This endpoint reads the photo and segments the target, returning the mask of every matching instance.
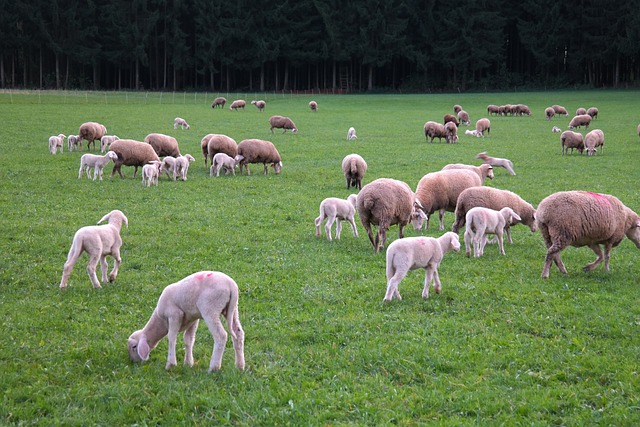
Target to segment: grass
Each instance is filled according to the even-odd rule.
[[[589,249],[569,248],[561,254],[570,274],[562,276],[554,266],[548,281],[540,278],[545,251],[541,236],[517,226],[503,258],[492,244],[481,259],[466,258],[463,253],[448,254],[440,267],[443,293],[422,301],[423,271],[411,272],[399,286],[404,301],[382,304],[386,287],[384,254],[375,255],[360,223],[358,240],[346,226],[339,242],[315,237],[313,222],[322,198],[348,196],[340,169],[342,157],[356,151],[370,164],[364,183],[380,177],[400,178],[414,188],[423,175],[454,162],[475,163],[479,151],[513,160],[517,177],[500,168],[490,186],[512,190],[535,205],[555,191],[581,189],[614,194],[635,211],[640,210],[637,161],[640,145],[635,129],[640,118],[627,113],[640,110],[639,92],[617,91],[418,95],[317,96],[319,112],[308,111],[309,96],[258,94],[268,102],[265,114],[248,105],[247,111],[212,110],[204,94],[136,97],[132,94],[0,93],[1,192],[0,279],[0,364],[4,392],[0,407],[0,423],[15,425],[392,425],[638,425],[640,420],[638,251],[627,239],[613,251],[610,274],[600,268],[587,274],[580,269],[595,257]],[[129,363],[125,339],[148,320],[163,287],[199,270],[220,270],[239,283],[241,319],[246,335],[247,370],[242,374],[233,368],[233,352],[228,344],[220,373],[206,374],[213,342],[206,328],[201,325],[194,350],[195,367],[164,371],[167,347],[164,339],[142,366]],[[183,150],[197,157],[186,182],[161,181],[159,187],[145,188],[126,166],[126,179],[77,180],[80,152],[49,155],[46,141],[51,134],[75,134],[80,123],[90,120],[104,123],[111,134],[140,140],[153,131],[176,135]],[[128,215],[130,226],[123,229],[123,262],[117,282],[93,290],[85,271],[86,255],[76,265],[65,293],[57,288],[74,231],[116,208]],[[261,165],[253,165],[251,176],[210,178],[199,151],[200,138],[207,133],[226,133],[238,141],[252,136],[274,141],[284,160],[282,175],[261,175]],[[535,114],[531,117],[492,117],[491,137],[478,140],[462,133],[459,144],[425,144],[421,126],[428,120],[440,120],[458,102],[475,120],[483,115],[487,104],[527,103]],[[599,106],[600,116],[593,125],[606,132],[604,156],[560,156],[559,136],[549,131],[554,124],[566,129],[569,119],[544,120],[544,107],[558,103],[569,108]],[[299,135],[270,133],[267,120],[270,114],[290,115],[300,129]],[[172,130],[175,116],[185,117],[192,126],[190,131]],[[359,140],[346,142],[346,130],[355,126]],[[435,220],[426,234],[440,236]],[[452,225],[453,213],[445,214],[446,228]],[[389,241],[397,238],[397,227],[391,227]]]

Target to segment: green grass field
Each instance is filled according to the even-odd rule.
[[[579,189],[613,194],[639,212],[640,93],[628,91],[415,95],[297,96],[277,94],[228,94],[228,99],[261,97],[268,102],[264,114],[248,104],[246,111],[211,110],[212,94],[21,93],[1,92],[0,262],[0,372],[3,394],[0,406],[0,425],[424,425],[640,425],[640,253],[628,239],[613,251],[610,274],[600,268],[587,274],[581,268],[595,257],[588,248],[569,248],[562,253],[569,275],[561,275],[554,265],[549,280],[540,279],[546,249],[540,235],[518,225],[504,257],[490,244],[481,259],[466,258],[464,252],[447,254],[439,270],[443,292],[422,301],[423,269],[410,273],[399,286],[404,300],[383,304],[386,287],[384,253],[375,254],[360,222],[357,240],[345,226],[340,242],[315,237],[314,221],[322,198],[348,196],[340,166],[343,156],[356,152],[370,165],[364,183],[384,176],[405,181],[414,189],[422,176],[452,162],[479,164],[474,155],[481,151],[514,161],[516,177],[499,168],[489,186],[512,190],[534,205],[555,191]],[[233,276],[240,288],[240,314],[245,333],[246,372],[235,370],[230,339],[220,373],[206,373],[214,340],[202,324],[194,347],[195,367],[181,366],[183,353],[179,339],[177,368],[166,372],[167,341],[163,340],[143,365],[130,364],[126,349],[127,336],[147,323],[163,287],[199,270],[218,270]],[[74,134],[83,121],[99,121],[120,138],[143,139],[148,133],[159,132],[177,136],[182,152],[196,156],[186,182],[161,179],[158,187],[144,188],[130,167],[123,167],[126,178],[109,178],[113,164],[106,167],[104,182],[77,178],[81,152],[48,153],[48,136],[60,133]],[[129,228],[123,228],[122,266],[117,281],[94,291],[86,273],[86,254],[77,263],[65,293],[59,290],[60,275],[76,229],[94,224],[111,209],[121,209],[129,218]],[[284,165],[281,175],[261,175],[262,165],[252,165],[252,176],[210,178],[200,151],[200,140],[206,133],[224,133],[239,141],[248,138],[270,139],[279,149]],[[532,117],[492,117],[491,137],[480,139],[462,133],[458,144],[425,143],[422,127],[426,120],[439,121],[459,103],[470,113],[472,122],[486,115],[487,104],[526,103],[534,111]],[[561,103],[572,113],[579,107],[599,106],[600,116],[591,126],[606,132],[604,156],[561,155],[559,135],[551,132],[553,124],[566,130],[570,118],[544,119],[544,107]],[[267,120],[271,114],[289,115],[299,127],[299,134],[270,134]],[[188,119],[191,130],[172,129],[176,115]],[[350,125],[358,129],[357,141],[345,141]],[[319,111],[313,114],[306,106],[311,99],[318,101]],[[437,218],[424,234],[438,236]],[[388,243],[398,238],[396,225],[388,232]],[[445,214],[446,229],[452,226],[453,213]],[[404,235],[418,235],[410,226]]]

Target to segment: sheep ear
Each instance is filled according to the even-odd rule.
[[[149,357],[150,352],[150,348],[148,344],[145,335],[141,336],[137,346],[137,350],[138,354],[143,361],[147,361]]]
[[[97,224],[99,224],[103,222],[108,220],[111,214],[111,212],[110,212],[107,214],[98,221]]]

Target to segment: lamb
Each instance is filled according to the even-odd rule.
[[[179,125],[183,131],[185,129],[190,129],[190,125],[187,123],[185,119],[178,117],[177,116],[174,120],[174,123],[173,126],[176,130]]]
[[[82,155],[81,159],[79,172],[78,177],[79,180],[82,176],[83,171],[86,171],[87,178],[90,179],[90,174],[89,170],[93,167],[94,171],[93,178],[94,182],[99,175],[100,180],[104,179],[103,178],[103,168],[112,160],[116,161],[118,157],[116,153],[112,151],[108,151],[105,155],[102,156],[89,153]]]
[[[363,186],[357,197],[357,210],[362,224],[367,232],[369,239],[373,246],[376,254],[384,247],[386,240],[386,233],[390,226],[398,224],[399,228],[399,238],[404,238],[403,229],[411,220],[411,216],[414,209],[415,195],[407,184],[398,180],[386,178],[379,178]],[[371,225],[377,225],[378,229],[375,238],[372,233]]]
[[[448,122],[444,125],[445,139],[447,143],[455,143],[458,141],[457,128],[454,122]]]
[[[598,129],[594,129],[585,135],[584,140],[584,145],[588,156],[597,154],[597,148],[601,147],[600,154],[603,154],[604,144],[604,134],[602,130]]]
[[[580,128],[578,127],[584,126],[587,130],[592,119],[588,114],[583,114],[581,115],[577,115],[571,120],[569,125],[569,129]]]
[[[85,122],[80,126],[78,134],[79,138],[79,143],[81,147],[82,140],[87,140],[87,151],[92,143],[95,149],[95,140],[101,140],[102,137],[107,134],[107,130],[105,126],[99,123],[95,122]]]
[[[233,110],[237,111],[239,109],[245,109],[246,101],[242,100],[234,100],[230,106],[230,111]]]
[[[566,274],[567,272],[559,253],[569,245],[576,247],[589,246],[597,256],[594,262],[586,265],[583,269],[586,273],[594,269],[604,260],[604,271],[608,273],[611,248],[618,246],[626,235],[640,250],[640,217],[617,198],[611,195],[580,191],[565,191],[552,194],[541,201],[536,212],[536,221],[543,237],[547,250],[541,278],[548,278],[551,265],[553,261],[561,273]],[[604,245],[604,254],[601,249],[600,245]]]
[[[187,175],[189,167],[191,162],[195,161],[194,157],[189,154],[185,154],[177,157],[175,161],[174,172],[174,181],[178,175],[183,181],[187,181]]]
[[[584,108],[581,107],[576,110],[576,116],[583,115],[587,114],[587,110]]]
[[[226,176],[230,171],[235,177],[235,170],[237,165],[239,161],[235,158],[228,155],[224,153],[220,152],[221,153],[216,153],[212,160],[212,165],[210,169],[210,176],[214,176],[214,170],[216,177],[219,177],[220,170],[224,168]]]
[[[545,114],[546,120],[550,121],[553,117],[555,114],[555,110],[551,107],[549,107],[545,109]]]
[[[421,268],[426,269],[424,286],[422,294],[422,299],[428,299],[430,283],[434,282],[436,294],[441,294],[441,284],[438,273],[438,268],[445,254],[451,251],[459,252],[460,246],[458,234],[451,232],[447,232],[438,238],[428,237],[408,237],[394,241],[388,247],[386,255],[386,266],[387,288],[384,301],[389,303],[394,297],[401,301],[402,299],[397,288],[409,271]]]
[[[466,256],[469,258],[472,244],[474,251],[474,257],[479,257],[483,255],[484,248],[487,242],[487,234],[496,234],[501,256],[505,254],[503,240],[503,233],[512,221],[520,221],[521,219],[511,208],[505,207],[498,211],[489,208],[481,207],[474,207],[467,212],[466,217],[466,229],[464,234],[465,250]]]
[[[591,119],[596,119],[598,115],[599,111],[597,107],[591,107],[587,109],[586,114],[587,114],[593,118]]]
[[[247,139],[240,142],[237,147],[237,154],[236,159],[240,166],[240,173],[242,174],[243,165],[246,170],[248,175],[250,175],[250,171],[248,165],[250,163],[263,163],[264,167],[264,174],[268,174],[268,168],[267,163],[270,163],[276,174],[280,174],[282,167],[282,163],[280,155],[272,142],[258,139]]]
[[[509,243],[513,244],[510,233],[510,226],[520,223],[529,227],[532,233],[536,231],[535,213],[536,211],[532,205],[513,192],[485,186],[477,186],[468,188],[461,192],[457,200],[454,214],[456,219],[451,230],[457,233],[461,228],[465,226],[467,212],[475,207],[483,207],[492,209],[498,211],[506,207],[510,207],[521,218],[517,222],[506,224],[506,232]]]
[[[486,131],[488,135],[490,132],[490,120],[486,118],[480,118],[476,123],[476,136],[480,137],[484,137],[484,132]]]
[[[167,156],[163,158],[162,163],[162,170],[166,173],[168,178],[173,179],[175,182],[177,179],[177,175],[175,167],[176,167],[176,158],[171,156]]]
[[[159,157],[169,156],[176,157],[180,156],[180,152],[177,140],[175,138],[168,135],[157,133],[151,133],[145,137],[144,142],[152,146],[154,150]]]
[[[288,129],[292,131],[293,134],[297,133],[297,129],[295,125],[292,120],[288,117],[279,116],[275,115],[269,118],[269,122],[271,126],[270,129],[272,133],[274,128],[283,129],[285,134]]]
[[[583,135],[580,133],[567,130],[562,133],[560,138],[561,142],[562,150],[562,154],[568,154],[568,150],[571,149],[572,154],[574,149],[577,149],[581,155],[584,149]]]
[[[446,123],[451,122],[453,123],[458,127],[460,123],[457,117],[451,114],[445,114],[443,118],[443,125],[446,125]]]
[[[326,198],[321,202],[319,210],[320,215],[315,219],[316,233],[316,237],[320,237],[321,233],[321,224],[326,218],[325,231],[328,241],[332,241],[331,231],[334,221],[337,221],[335,238],[339,241],[342,227],[341,221],[346,220],[351,224],[352,230],[355,237],[359,237],[354,219],[357,201],[357,194],[350,194],[346,200],[334,197]]]
[[[114,135],[112,136],[104,135],[100,140],[100,151],[103,153],[108,150],[112,142],[119,139],[119,137]]]
[[[471,130],[467,129],[466,131],[465,129],[465,134],[470,135],[476,136],[477,137],[478,135],[476,130],[475,129]]]
[[[158,185],[158,180],[160,175],[162,171],[162,162],[158,161],[152,161],[142,167],[142,182],[143,186],[149,187],[153,184]]]
[[[222,97],[216,97],[213,102],[212,101],[211,107],[214,108],[218,107],[223,108],[226,103],[226,98]]]
[[[347,140],[353,140],[357,139],[356,131],[354,127],[350,127],[348,131],[347,138]]]
[[[87,271],[94,288],[101,288],[96,273],[96,265],[100,262],[103,283],[107,283],[107,275],[108,265],[106,259],[107,255],[113,257],[115,261],[113,269],[109,275],[109,282],[115,281],[121,264],[120,248],[123,243],[119,233],[123,222],[128,226],[128,218],[119,210],[113,210],[98,221],[98,224],[108,220],[108,224],[82,227],[75,233],[67,260],[64,265],[60,288],[64,290],[67,286],[70,275],[76,262],[83,252],[87,252],[89,259]]]
[[[424,124],[424,132],[427,143],[429,140],[429,136],[431,139],[430,143],[433,143],[434,138],[438,137],[441,142],[441,138],[446,138],[445,130],[444,129],[444,125],[433,121],[429,121]]]
[[[494,179],[493,166],[489,164],[484,164],[479,166],[457,163],[455,164],[448,164],[443,167],[442,170],[449,170],[462,169],[474,171],[478,175],[480,179],[483,185],[485,178]]]
[[[80,147],[79,135],[69,135],[67,139],[68,145],[68,149],[70,152],[74,150],[78,150]]]
[[[485,153],[487,152],[477,153],[476,158],[481,159],[485,164],[489,164],[493,167],[501,167],[506,168],[510,175],[515,176],[516,174],[513,168],[513,163],[508,159],[498,158],[489,156]]]
[[[495,115],[499,115],[500,114],[500,110],[498,106],[494,105],[488,105],[487,107],[487,111],[488,115],[495,114]]]
[[[563,115],[566,117],[568,117],[568,113],[565,107],[558,105],[554,105],[550,108],[553,108],[556,115]]]
[[[51,136],[49,139],[49,150],[54,156],[58,151],[61,153],[63,152],[63,148],[64,140],[67,137],[63,134],[60,134],[56,136]]]
[[[315,101],[310,101],[309,103],[309,107],[313,112],[317,112],[318,106],[317,102]]]
[[[220,320],[220,316],[225,316],[228,328],[231,335],[235,354],[235,367],[241,370],[245,369],[244,348],[244,332],[240,323],[238,306],[239,292],[236,282],[226,274],[214,271],[200,271],[166,287],[160,296],[156,307],[144,328],[131,334],[127,343],[130,360],[134,362],[147,361],[150,353],[164,336],[168,336],[168,356],[165,369],[169,369],[177,365],[176,354],[176,344],[178,333],[184,331],[185,354],[184,364],[192,367],[194,363],[193,356],[193,347],[200,318],[204,320],[214,339],[213,351],[209,366],[208,372],[218,371],[221,367],[222,360],[228,336]]]
[[[470,120],[469,115],[466,111],[462,110],[460,110],[457,114],[460,121],[460,123],[465,124],[463,125],[469,126],[470,124]]]
[[[238,154],[237,149],[237,145],[238,145],[234,139],[226,135],[220,134],[207,134],[201,141],[201,146],[205,162],[205,168],[207,165],[207,159],[210,158],[213,166],[213,158],[216,154],[221,152],[226,154],[231,157],[234,157]]]
[[[259,112],[262,112],[266,106],[266,102],[263,100],[252,100],[250,104],[255,105]]]
[[[118,156],[117,160],[114,159],[114,167],[111,174],[112,178],[117,171],[121,178],[124,178],[121,169],[122,165],[135,167],[134,174],[134,178],[136,177],[138,168],[152,161],[158,161],[160,160],[154,149],[149,144],[133,140],[122,139],[112,142],[110,150],[115,152]]]
[[[557,126],[553,126],[552,131],[552,133],[560,133],[561,131],[561,129]]]
[[[351,154],[344,157],[342,164],[342,169],[346,182],[347,190],[351,187],[356,187],[359,191],[362,187],[362,182],[368,166],[365,160],[359,154]]]

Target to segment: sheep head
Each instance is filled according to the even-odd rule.
[[[145,336],[142,330],[138,330],[132,334],[128,339],[128,351],[131,362],[140,362],[148,360],[151,348],[148,344]]]
[[[128,220],[126,216],[119,210],[113,210],[107,214],[101,219],[99,220],[97,224],[99,224],[107,220],[109,224],[116,224],[120,225],[123,221],[128,228]]]

